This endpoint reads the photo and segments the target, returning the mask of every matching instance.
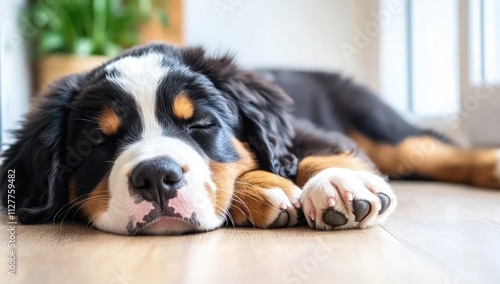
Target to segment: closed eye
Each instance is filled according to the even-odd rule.
[[[208,129],[216,126],[216,124],[212,122],[208,121],[200,121],[195,123],[194,123],[188,126],[188,129],[191,130],[199,130]]]

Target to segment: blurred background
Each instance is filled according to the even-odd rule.
[[[5,145],[11,138],[7,130],[16,128],[20,119],[29,109],[29,101],[41,92],[48,82],[64,74],[88,70],[131,46],[158,40],[177,45],[201,45],[213,53],[232,52],[240,64],[249,68],[266,67],[339,72],[372,89],[406,118],[421,125],[449,134],[465,146],[500,146],[500,1],[492,0],[275,0],[36,0],[9,0],[3,2],[0,14],[0,103],[1,142]]]

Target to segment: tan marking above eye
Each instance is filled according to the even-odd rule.
[[[102,132],[106,135],[113,135],[117,133],[119,128],[121,124],[121,121],[117,114],[110,108],[106,107],[101,113],[98,118],[98,124]]]
[[[187,120],[192,118],[194,114],[194,106],[192,102],[187,96],[185,93],[181,93],[177,95],[177,96],[174,100],[172,109],[175,116],[180,119]]]

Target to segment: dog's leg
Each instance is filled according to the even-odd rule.
[[[319,126],[328,130],[340,131],[349,135],[359,145],[382,172],[394,178],[423,179],[469,184],[481,187],[496,188],[500,189],[500,149],[469,150],[461,149],[452,145],[446,137],[439,136],[432,132],[413,125],[383,101],[381,97],[366,88],[334,74],[287,71],[271,71],[268,76],[275,83],[281,86],[297,103],[297,116],[313,121]],[[304,136],[303,141],[312,141]]]
[[[469,150],[461,149],[449,144],[442,142],[431,136],[410,136],[399,143],[395,145],[381,142],[376,142],[359,133],[352,133],[350,135],[366,153],[382,172],[396,178],[415,177],[415,176],[434,180],[468,184],[481,187],[496,188],[500,188],[500,149]]]
[[[301,202],[306,219],[310,227],[324,230],[354,228],[363,228],[379,224],[385,221],[390,214],[394,211],[397,204],[396,197],[388,183],[362,151],[357,150],[355,143],[339,132],[326,132],[309,123],[302,121],[296,121],[295,126],[297,134],[293,142],[294,146],[294,152],[300,160],[296,181],[298,186],[303,188]]]
[[[310,227],[323,230],[357,228],[363,228],[380,224],[393,212],[397,204],[396,197],[386,180],[381,176],[369,165],[354,153],[343,153],[329,156],[310,156],[305,158],[300,162],[297,179],[297,184],[303,187],[303,193],[301,197],[301,201],[306,219]]]
[[[230,209],[230,213],[234,223],[237,226],[253,226],[261,228],[267,228],[292,226],[297,224],[300,207],[299,199],[301,191],[292,181],[268,172],[258,170],[246,173],[237,179],[235,185],[233,198]]]

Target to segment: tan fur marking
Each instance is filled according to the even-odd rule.
[[[110,198],[107,179],[105,178],[94,188],[85,200],[81,204],[81,210],[88,219],[92,221],[98,218],[102,213],[108,209],[109,202]]]
[[[495,168],[497,165],[497,150],[467,150],[458,148],[440,141],[430,136],[412,137],[406,139],[395,146],[383,143],[377,143],[365,136],[359,133],[348,134],[366,153],[381,171],[391,176],[407,176],[411,174],[415,174],[441,181],[471,184],[482,187],[500,187],[500,181],[495,175]]]
[[[121,124],[121,121],[117,114],[114,111],[108,107],[106,107],[101,113],[98,118],[98,124],[102,132],[106,135],[113,135],[117,133],[119,128]]]
[[[234,138],[233,140],[233,144],[239,156],[239,161],[230,163],[224,163],[210,162],[210,168],[212,175],[212,179],[217,188],[214,205],[217,214],[223,214],[229,203],[233,195],[235,182],[238,177],[249,171],[256,169],[258,165],[253,154],[246,145]]]
[[[341,154],[330,156],[310,156],[303,159],[299,164],[296,181],[297,185],[301,187],[310,179],[323,170],[328,168],[333,167],[345,168],[354,170],[373,171],[374,169],[368,164],[360,158],[350,153],[341,153]]]
[[[279,213],[281,209],[269,201],[265,191],[270,189],[281,188],[288,197],[293,197],[293,192],[296,188],[295,184],[291,181],[275,174],[259,170],[246,173],[236,180],[234,198],[230,209],[230,213],[236,225],[242,225],[249,221],[257,227],[264,228],[268,227]]]
[[[191,119],[193,117],[194,113],[194,106],[192,102],[185,93],[180,93],[175,97],[173,105],[173,111],[175,116],[180,119],[187,120]]]

